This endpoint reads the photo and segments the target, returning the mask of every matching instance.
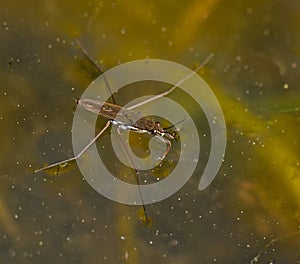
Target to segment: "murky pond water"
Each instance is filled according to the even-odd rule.
[[[34,1],[18,2],[13,0],[2,4],[0,14],[0,48],[1,66],[0,111],[1,145],[0,173],[1,177],[0,208],[0,263],[7,263],[268,263],[299,263],[300,225],[299,221],[300,195],[300,162],[299,158],[300,110],[299,78],[300,74],[299,46],[300,4],[296,1],[223,1],[213,0],[191,1],[80,1]],[[198,166],[190,180],[176,193],[163,201],[147,206],[147,212],[152,219],[152,226],[148,227],[140,221],[141,207],[116,203],[102,196],[87,184],[75,162],[62,169],[58,175],[51,171],[34,174],[33,170],[43,165],[73,156],[72,129],[75,102],[99,73],[77,46],[75,37],[103,71],[129,61],[148,58],[171,60],[194,70],[212,51],[216,55],[199,73],[215,93],[224,113],[227,129],[227,148],[223,164],[211,185],[202,192],[197,187],[210,153],[210,134],[208,122],[201,109],[184,94],[176,91],[167,97],[182,102],[194,118],[199,130],[201,149]],[[110,136],[108,131],[98,142],[98,150],[120,179],[133,183],[132,172],[117,163],[110,145]],[[142,181],[152,182],[165,177],[173,170],[181,150],[179,141],[173,143],[170,152],[161,167],[143,172]],[[167,89],[163,84],[144,83],[137,94],[131,87],[115,95],[117,101],[121,106],[139,95],[157,94]],[[139,141],[136,153],[143,156],[149,137],[132,135],[131,141]],[[191,136],[182,122],[183,137]],[[99,119],[97,126],[98,131],[106,123]]]

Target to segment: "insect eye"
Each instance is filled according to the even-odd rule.
[[[172,133],[173,138],[177,141],[178,141],[179,137],[179,135],[175,129]]]

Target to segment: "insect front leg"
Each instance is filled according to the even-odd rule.
[[[158,135],[154,136],[164,142],[167,146],[166,150],[161,158],[158,158],[162,161],[163,161],[170,150],[171,148],[171,141],[161,136]]]

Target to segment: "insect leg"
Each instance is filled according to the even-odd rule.
[[[163,155],[160,159],[162,161],[163,161],[170,150],[171,148],[171,141],[163,137],[155,135],[157,136],[154,136],[164,142],[167,146],[166,150]]]
[[[135,176],[138,188],[139,193],[141,198],[142,204],[143,215],[141,217],[142,222],[144,222],[147,226],[151,226],[152,224],[152,218],[148,215],[146,205],[145,205],[143,196],[140,184],[140,176],[139,172],[136,168],[128,150],[125,144],[124,139],[123,141],[122,139],[121,144],[122,142],[123,152],[124,150],[128,158],[132,168],[134,176]],[[117,126],[117,131],[120,137],[121,135],[121,130],[127,130],[121,127],[123,126]],[[129,129],[134,132],[138,132],[139,131],[135,130]]]
[[[99,65],[97,64],[96,63],[91,57],[88,53],[85,48],[84,49],[80,42],[77,38],[74,38],[76,44],[84,55],[93,66],[98,70],[101,75],[103,72]]]
[[[79,40],[76,38],[74,39],[77,45],[81,51],[88,60],[97,70],[100,74],[103,74],[104,72],[100,67],[92,58],[86,50],[81,44]],[[116,104],[116,101],[113,95],[109,84],[104,74],[104,79],[106,86],[108,92],[111,96],[113,103]]]
[[[186,76],[173,86],[173,87],[166,91],[153,97],[146,100],[142,102],[127,108],[129,110],[131,110],[138,107],[148,103],[162,97],[167,95],[171,93],[172,92],[184,82],[190,78],[191,78],[193,74],[194,74],[204,67],[212,58],[215,55],[212,51],[206,58],[195,70]]]
[[[59,165],[62,164],[67,163],[71,161],[76,160],[81,157],[82,154],[98,139],[104,131],[108,128],[111,123],[111,120],[109,120],[106,124],[104,128],[90,141],[77,155],[71,158],[58,162],[54,163],[49,165],[35,170],[34,173],[40,172],[41,171],[46,170]]]

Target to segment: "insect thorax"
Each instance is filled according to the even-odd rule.
[[[145,117],[141,118],[135,122],[134,126],[140,129],[149,131],[150,132],[154,130],[156,130],[156,122],[153,120],[149,118],[148,118]]]

